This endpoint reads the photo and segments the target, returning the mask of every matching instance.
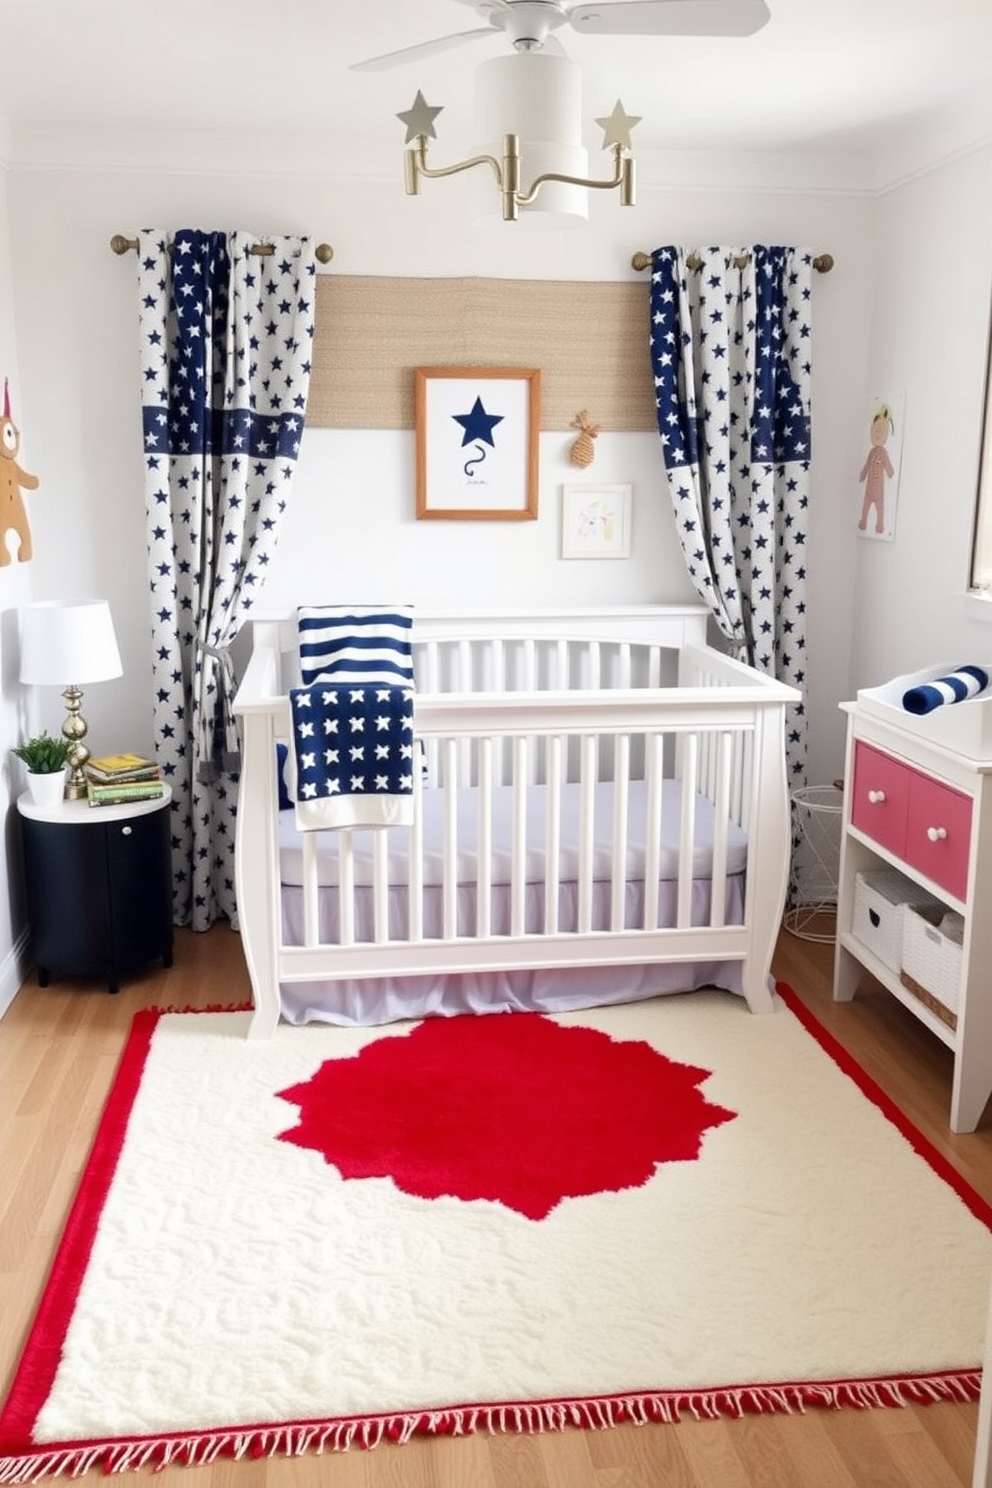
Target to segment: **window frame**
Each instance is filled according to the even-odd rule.
[[[986,366],[975,512],[969,578],[969,591],[985,600],[992,600],[992,324],[986,353]]]

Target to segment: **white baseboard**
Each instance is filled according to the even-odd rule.
[[[28,932],[26,928],[14,943],[7,955],[0,964],[0,1019],[6,1013],[24,982],[28,968]]]

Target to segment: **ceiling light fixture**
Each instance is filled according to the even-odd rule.
[[[635,163],[631,154],[630,130],[641,120],[626,114],[619,99],[609,116],[595,120],[604,131],[603,148],[613,152],[613,175],[603,180],[586,175],[587,159],[581,140],[580,85],[578,67],[565,57],[535,50],[490,60],[478,69],[476,134],[482,143],[481,152],[454,164],[434,167],[428,163],[428,141],[438,138],[433,124],[443,108],[429,105],[419,89],[410,109],[396,115],[406,125],[405,182],[407,195],[419,195],[421,180],[452,176],[484,165],[493,171],[500,196],[503,221],[517,222],[522,211],[539,210],[546,220],[576,221],[587,217],[586,190],[619,190],[621,205],[635,204]],[[523,156],[526,151],[529,168],[537,172],[526,186],[522,184]]]

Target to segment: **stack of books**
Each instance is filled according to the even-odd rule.
[[[93,807],[134,802],[157,798],[163,796],[163,785],[158,765],[154,760],[135,753],[124,752],[90,759],[84,767],[87,778],[89,804]]]

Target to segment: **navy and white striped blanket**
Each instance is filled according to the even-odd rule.
[[[413,823],[414,698],[412,652],[412,612],[409,607],[327,606],[299,608],[298,619],[302,687],[290,690],[294,745],[296,825],[302,830],[400,825]]]
[[[975,665],[964,665],[954,671],[935,678],[930,682],[917,685],[905,692],[902,700],[904,709],[916,715],[924,715],[945,704],[964,701],[985,691],[989,685],[989,674],[987,670]]]
[[[303,606],[297,609],[301,679],[304,687],[317,679],[413,685],[412,632],[412,606],[386,606]]]

